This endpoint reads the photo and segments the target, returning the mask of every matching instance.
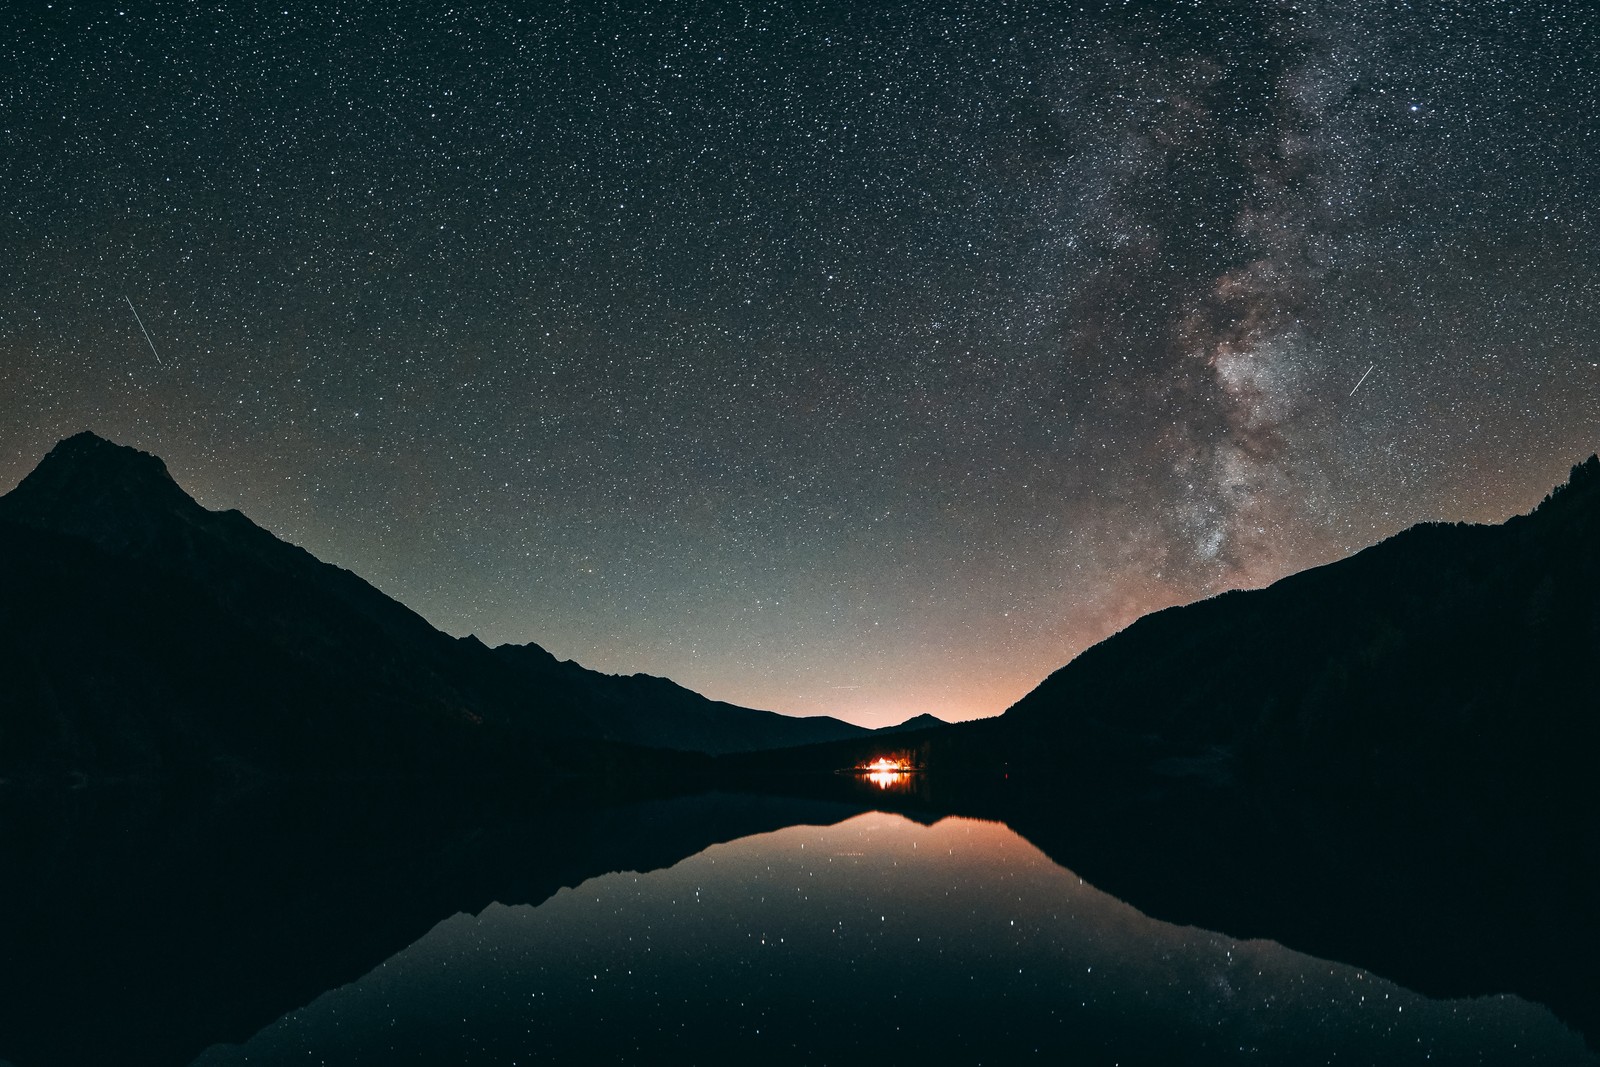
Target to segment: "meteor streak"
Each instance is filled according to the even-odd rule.
[[[1366,379],[1375,367],[1375,362],[1363,374],[1352,389],[1349,395],[1353,396],[1355,392]]]
[[[125,299],[139,326],[147,342],[154,357],[159,365],[165,366],[164,361],[161,360],[157,352],[149,334],[130,299],[125,294]]]

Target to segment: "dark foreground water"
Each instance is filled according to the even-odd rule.
[[[211,1067],[228,1064],[563,1063],[1010,1063],[1021,1059],[1076,1064],[1574,1064],[1600,1062],[1547,1009],[1510,997],[1431,1001],[1351,967],[1313,959],[1267,941],[1244,941],[1156,921],[1088,885],[1001,824],[951,817],[930,825],[872,811],[829,826],[799,825],[711,846],[663,870],[592,877],[533,906],[489,905],[476,915],[458,913],[360,979],[324,994],[238,1045],[215,1044],[194,1062]]]

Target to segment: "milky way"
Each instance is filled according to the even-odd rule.
[[[879,724],[925,711],[954,718],[996,713],[1085,646],[1147,611],[1331,561],[1422,519],[1496,521],[1529,507],[1600,441],[1597,35],[1583,7],[1353,3],[1071,5],[599,4],[305,12],[264,5],[138,4],[102,12],[57,6],[1,15],[0,489],[15,483],[57,439],[83,428],[161,454],[185,488],[361,574],[450,632],[538,643],[595,669],[664,674],[720,699]]]

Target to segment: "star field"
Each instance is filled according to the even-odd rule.
[[[1144,612],[1336,559],[1422,519],[1497,521],[1531,506],[1600,442],[1599,34],[1581,6],[1351,3],[783,4],[316,5],[34,5],[0,14],[0,489],[14,485],[56,440],[82,428],[154,452],[206,507],[237,507],[277,534],[360,574],[450,632],[540,645],[599,670],[663,674],[720,700],[880,725],[926,711],[951,719],[997,713],[1074,654]]]

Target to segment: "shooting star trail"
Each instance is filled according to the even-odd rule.
[[[149,334],[130,299],[125,294],[125,299],[139,326],[146,339],[152,353],[159,365],[165,366],[164,361],[162,361],[157,352]]]
[[[1349,395],[1353,396],[1355,392],[1366,379],[1375,367],[1375,362],[1363,374],[1352,389]]]

